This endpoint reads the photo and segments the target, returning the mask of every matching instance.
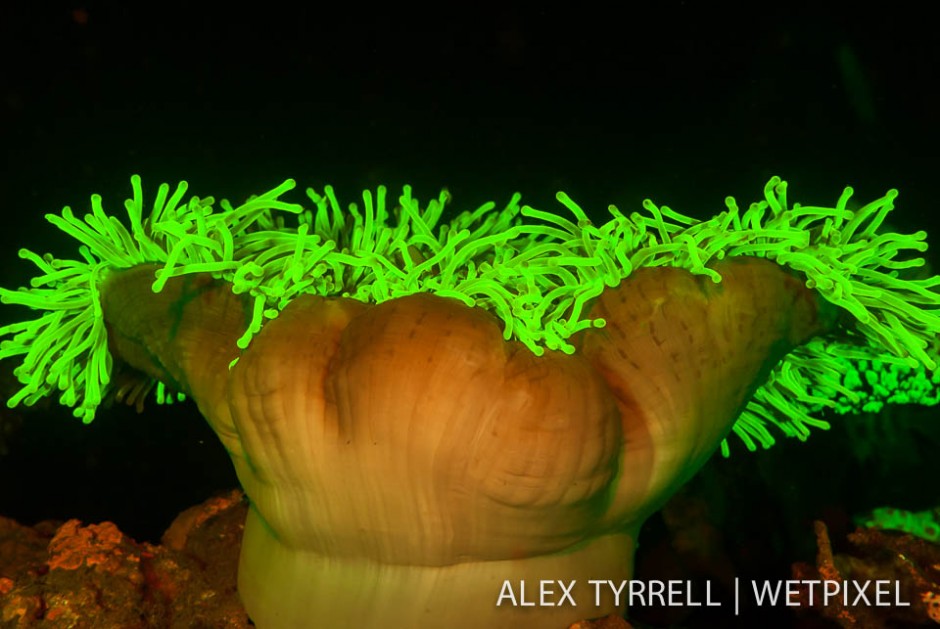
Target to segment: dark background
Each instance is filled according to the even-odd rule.
[[[507,199],[516,189],[534,206],[550,209],[559,188],[596,213],[612,202],[630,212],[646,197],[702,218],[720,210],[728,193],[747,203],[760,197],[763,184],[775,173],[789,180],[791,199],[831,205],[847,183],[866,201],[894,186],[902,191],[890,223],[898,231],[935,230],[940,103],[937,41],[930,18],[885,7],[867,14],[789,4],[773,15],[747,10],[721,15],[703,3],[624,3],[619,11],[559,8],[371,9],[280,9],[272,4],[217,10],[151,4],[118,8],[88,3],[37,8],[14,2],[0,6],[0,216],[4,216],[0,285],[13,288],[27,281],[32,268],[15,257],[19,247],[71,255],[67,240],[42,218],[68,204],[83,211],[92,192],[103,194],[108,211],[119,214],[132,172],[142,174],[145,187],[186,178],[193,194],[242,199],[294,176],[302,186],[330,183],[348,200],[366,186],[412,184],[424,198],[447,186],[461,209]],[[105,411],[87,428],[53,405],[4,412],[0,427],[0,513],[30,524],[42,518],[111,520],[138,539],[156,540],[177,512],[237,483],[224,452],[191,405],[135,412],[124,409]],[[712,464],[692,488],[708,505],[736,574],[786,578],[791,561],[813,559],[812,519],[822,518],[844,533],[852,515],[883,504],[922,510],[938,503],[937,423],[930,412],[904,410],[865,422],[751,456],[734,442],[735,457]],[[649,549],[669,542],[671,527],[654,517],[637,560],[647,579],[662,573]],[[792,616],[750,617],[787,626]],[[0,322],[23,316],[5,306]]]

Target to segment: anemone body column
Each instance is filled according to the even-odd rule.
[[[333,626],[564,627],[577,620],[621,611],[609,597],[596,606],[589,579],[629,579],[637,532],[644,519],[699,468],[726,435],[746,401],[779,358],[827,326],[817,299],[798,279],[769,261],[739,258],[716,264],[722,283],[672,268],[640,269],[600,296],[589,315],[606,319],[606,327],[581,333],[573,355],[549,351],[537,357],[521,343],[503,340],[502,323],[490,313],[447,298],[418,294],[370,306],[347,298],[298,297],[257,333],[243,353],[235,345],[251,319],[245,300],[226,283],[196,274],[170,280],[160,294],[150,292],[153,267],[114,272],[103,288],[103,306],[114,356],[192,395],[228,450],[252,506],[245,530],[239,576],[240,596],[258,627]],[[576,604],[520,605],[520,587],[536,602],[541,580],[577,582],[571,593]],[[515,598],[502,597],[509,582]]]

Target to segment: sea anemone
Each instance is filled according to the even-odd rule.
[[[742,211],[730,197],[725,211],[703,222],[648,202],[629,217],[611,205],[609,219],[596,225],[574,201],[559,192],[567,217],[520,206],[518,194],[500,211],[491,203],[444,221],[447,192],[421,206],[407,186],[393,205],[381,186],[344,210],[329,187],[321,194],[308,190],[310,209],[280,198],[295,186],[291,180],[236,207],[211,197],[184,199],[188,185],[162,186],[148,209],[136,175],[125,222],[105,212],[97,194],[84,218],[67,209],[48,220],[80,242],[78,260],[19,251],[41,271],[24,290],[0,290],[3,301],[41,311],[39,318],[1,327],[0,357],[22,357],[15,374],[23,385],[10,406],[55,394],[87,423],[109,395],[138,406],[153,386],[160,401],[191,396],[230,454],[251,505],[242,546],[238,589],[249,614],[259,627],[564,626],[579,619],[623,611],[623,600],[596,591],[590,581],[629,579],[639,527],[719,448],[728,455],[732,430],[749,450],[772,445],[776,434],[805,439],[825,408],[847,413],[879,400],[936,401],[938,277],[916,277],[926,236],[879,232],[897,192],[850,211],[848,188],[833,208],[788,204],[786,182],[772,178],[762,200]],[[875,365],[891,368],[891,387],[867,376]],[[118,363],[137,377],[111,381]]]

